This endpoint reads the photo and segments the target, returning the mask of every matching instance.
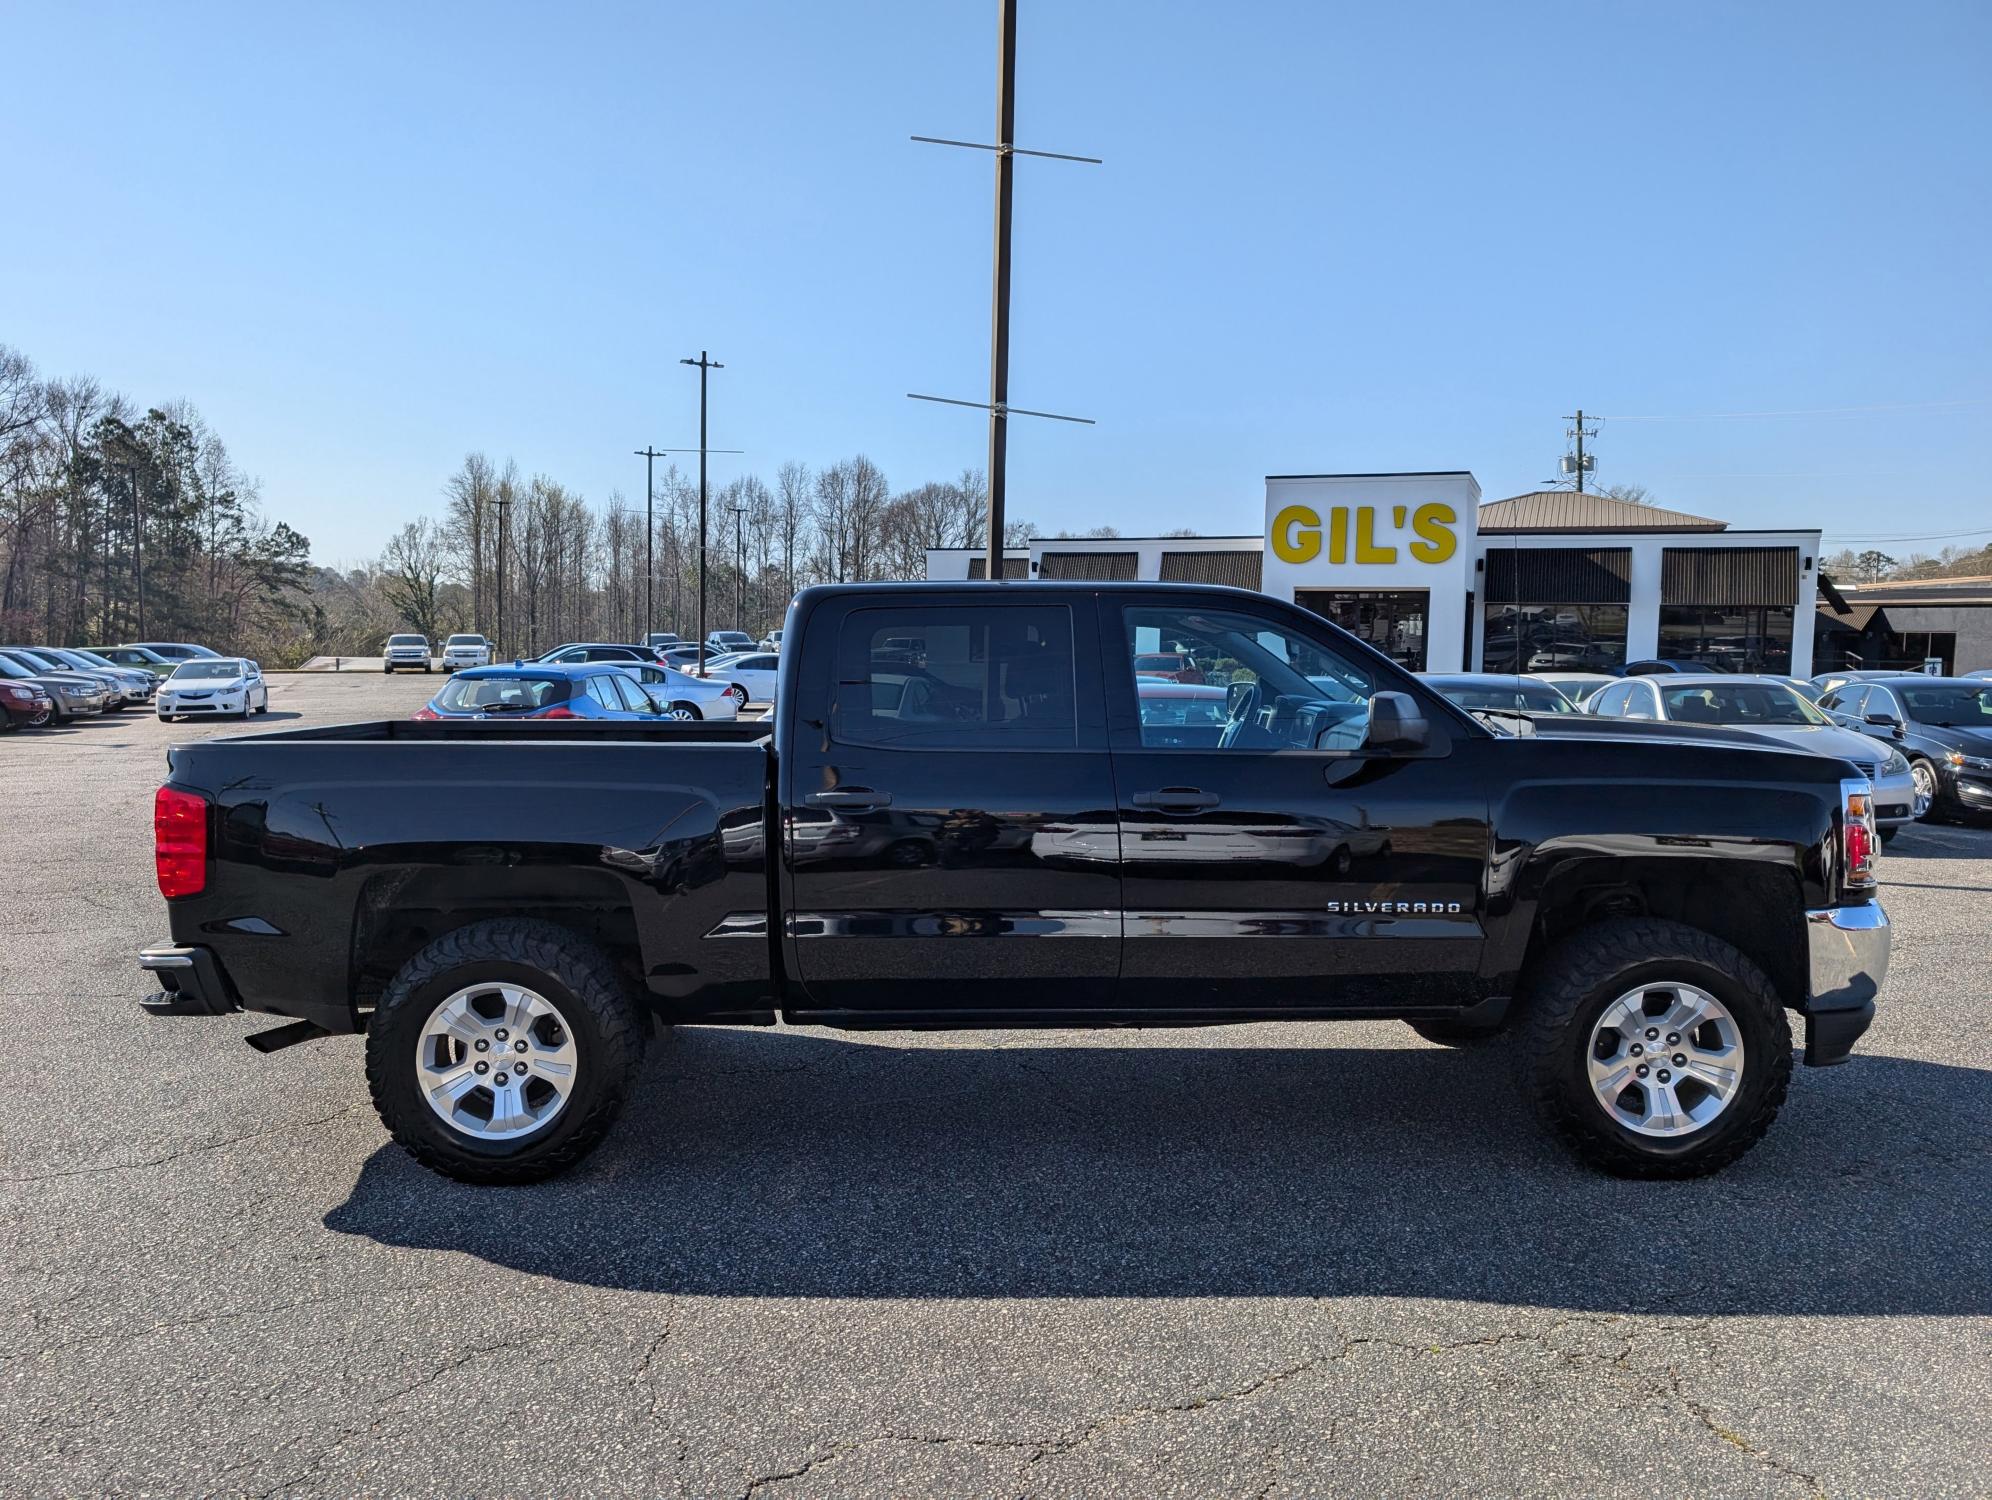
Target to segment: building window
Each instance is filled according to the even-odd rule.
[[[1295,603],[1333,622],[1392,658],[1409,671],[1424,671],[1427,663],[1426,637],[1428,594],[1426,590],[1389,591],[1303,590],[1296,590]]]
[[[1789,674],[1795,610],[1790,606],[1730,606],[1665,604],[1660,608],[1660,659],[1695,662],[1714,670],[1753,673]]]
[[[1623,603],[1500,603],[1486,605],[1482,670],[1493,672],[1552,671],[1607,671],[1625,664],[1629,606]]]

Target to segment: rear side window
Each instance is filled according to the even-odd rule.
[[[438,706],[445,710],[460,712],[528,712],[566,699],[568,686],[562,679],[533,677],[476,678],[460,676],[451,679],[437,698]]]
[[[841,742],[924,748],[1070,748],[1077,744],[1072,621],[1067,607],[935,607],[860,609],[846,617],[840,631],[831,709],[831,735]],[[921,642],[917,662],[904,647],[909,638]]]

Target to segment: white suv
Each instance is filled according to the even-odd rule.
[[[442,664],[446,673],[453,673],[459,670],[489,665],[491,660],[491,645],[484,636],[473,633],[451,634],[447,639],[442,654]]]
[[[419,667],[425,674],[433,670],[429,640],[424,635],[407,633],[391,635],[388,639],[384,650],[383,673],[392,673],[398,669]]]

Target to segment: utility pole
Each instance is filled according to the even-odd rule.
[[[699,442],[700,482],[698,634],[697,674],[703,676],[706,655],[708,566],[708,515],[709,511],[707,427],[708,411],[708,378],[710,370],[724,368],[722,364],[709,358],[707,351],[702,350],[699,359],[681,358],[681,364],[698,367],[700,371],[700,438]]]
[[[1015,94],[1016,0],[999,0],[998,123],[995,174],[995,240],[993,261],[988,456],[989,511],[986,574],[989,582],[1003,579],[1004,531],[1007,467],[1007,424]]]
[[[492,502],[498,513],[498,527],[496,561],[496,589],[497,645],[506,642],[505,621],[505,596],[507,512],[511,502],[501,492]]]
[[[643,450],[635,450],[637,455],[646,457],[646,567],[642,634],[647,645],[649,633],[655,628],[653,607],[654,573],[654,458],[670,450],[657,450],[648,446]]]
[[[748,512],[748,507],[734,505],[731,509],[736,518],[736,630],[744,630],[744,523],[742,519]]]
[[[1584,413],[1580,407],[1572,417],[1565,418],[1574,424],[1566,433],[1575,439],[1575,491],[1584,494],[1587,469],[1585,443],[1586,437],[1595,437],[1599,429],[1595,426],[1586,428]]]
[[[1017,0],[998,0],[999,20],[997,108],[997,139],[994,145],[914,135],[914,141],[993,151],[996,159],[992,299],[990,395],[986,404],[908,392],[910,398],[988,409],[989,416],[988,471],[989,500],[986,575],[992,583],[1003,578],[1004,527],[1007,484],[1007,417],[1013,413],[1092,425],[1091,419],[1012,408],[1008,403],[1013,164],[1017,154],[1100,165],[1098,158],[1018,148],[1014,143]]]

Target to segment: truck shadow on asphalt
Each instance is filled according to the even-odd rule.
[[[668,1294],[778,1297],[1408,1296],[1626,1313],[1982,1316],[1992,1312],[1992,1072],[1869,1055],[1836,1070],[1797,1070],[1791,1098],[1769,1138],[1721,1176],[1684,1183],[1621,1182],[1587,1172],[1549,1143],[1517,1100],[1499,1059],[1462,1051],[1150,1045],[1009,1043],[985,1033],[979,1046],[917,1046],[817,1032],[688,1028],[657,1042],[627,1111],[606,1145],[573,1174],[529,1189],[474,1189],[432,1175],[391,1145],[373,1154],[327,1227],[398,1247],[455,1250],[536,1275],[595,1286]]]

